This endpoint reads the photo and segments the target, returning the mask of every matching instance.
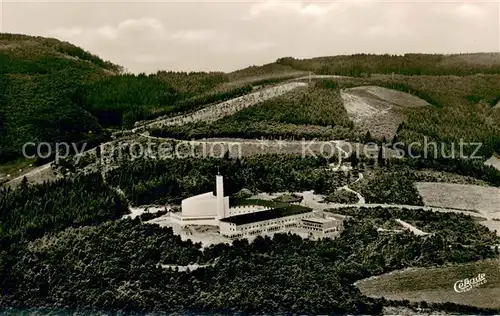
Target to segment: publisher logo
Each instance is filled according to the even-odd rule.
[[[480,273],[477,277],[470,278],[466,278],[462,280],[459,280],[454,283],[454,288],[455,292],[460,293],[466,292],[471,290],[483,284],[487,283],[487,281],[484,273]]]

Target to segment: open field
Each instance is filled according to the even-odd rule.
[[[368,130],[374,136],[378,138],[386,137],[388,139],[392,138],[395,134],[399,125],[407,118],[406,111],[410,108],[414,108],[430,106],[428,102],[413,95],[395,90],[374,86],[363,86],[341,90],[341,96],[350,119],[354,122],[357,127],[363,130]]]
[[[390,103],[395,106],[399,106],[405,108],[420,107],[427,106],[431,106],[428,102],[418,97],[411,94],[395,90],[377,86],[363,86],[347,89],[348,92],[357,92],[359,95],[374,99],[374,101],[384,101]]]
[[[449,302],[474,306],[490,308],[500,308],[500,260],[488,260],[465,264],[436,268],[428,268],[408,269],[393,272],[359,281],[356,284],[363,294],[372,297],[383,297],[394,300],[408,300],[417,302],[421,301],[434,302]],[[477,277],[479,273],[484,273],[487,282],[467,292],[457,293],[454,289],[455,282],[468,278]]]
[[[500,236],[500,204],[500,189],[493,187],[460,184],[442,183],[417,182],[416,187],[426,206],[462,210],[471,210],[480,213],[486,220],[479,222],[483,225],[487,227],[492,231],[496,231],[498,236]]]
[[[416,187],[423,200],[425,205],[428,206],[466,210],[473,210],[478,212],[488,218],[496,218],[500,217],[500,189],[493,187],[486,187],[474,185],[469,185],[445,183],[417,182]]]

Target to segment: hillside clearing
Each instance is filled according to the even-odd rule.
[[[61,174],[52,168],[52,164],[49,163],[44,165],[34,168],[23,174],[9,181],[4,184],[5,187],[14,187],[20,184],[25,177],[30,184],[40,184],[46,181],[50,182],[62,178]]]
[[[206,122],[191,123],[181,126],[170,126],[152,130],[151,134],[155,136],[183,139],[219,137],[233,137],[254,138],[267,137],[276,138],[281,137],[289,139],[355,139],[359,136],[348,116],[338,90],[324,88],[316,84],[297,88],[287,93],[243,109],[231,115],[222,113],[224,117],[214,122]]]
[[[493,156],[489,158],[489,159],[485,161],[485,165],[494,167],[495,168],[500,171],[500,158],[496,157],[498,156],[493,155]]]
[[[426,206],[440,207],[445,208],[465,210],[474,210],[482,214],[487,218],[500,218],[500,188],[472,185],[457,184],[445,183],[417,182],[416,187]]]
[[[356,284],[363,294],[372,297],[383,297],[394,300],[402,300],[406,299],[411,301],[418,302],[423,301],[441,303],[448,302],[488,308],[500,308],[500,260],[486,260],[477,262],[451,266],[438,268],[429,268],[407,269],[393,272],[359,281]],[[467,292],[459,293],[455,292],[454,287],[455,282],[468,278],[477,277],[479,273],[484,273],[487,283],[473,289]]]
[[[299,87],[307,86],[307,83],[295,82],[287,83],[264,89],[260,91],[252,93],[239,97],[234,98],[202,109],[195,112],[170,118],[162,119],[148,123],[139,127],[132,129],[132,132],[136,132],[147,128],[174,125],[180,125],[192,122],[196,122],[200,121],[209,122],[215,121],[223,117],[231,115],[245,108],[252,106],[269,99],[279,96]]]
[[[349,92],[357,92],[361,95],[365,95],[367,97],[377,98],[386,102],[388,102],[398,106],[405,107],[416,107],[431,106],[428,102],[418,97],[411,94],[387,88],[376,86],[363,86],[361,87],[356,87],[349,89],[348,88]]]
[[[350,119],[354,122],[355,125],[361,129],[370,131],[373,136],[380,138],[384,137],[391,138],[395,135],[398,127],[407,117],[406,112],[409,109],[430,106],[428,102],[413,95],[395,90],[376,86],[363,86],[341,90],[341,96]]]

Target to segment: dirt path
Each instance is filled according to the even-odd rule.
[[[202,265],[196,264],[184,265],[162,264],[158,266],[161,266],[162,268],[169,269],[177,269],[177,271],[181,272],[192,271],[196,270],[200,268],[205,268],[211,266],[215,265],[214,264],[208,265]]]
[[[343,190],[356,194],[358,198],[358,200],[357,204],[366,204],[366,200],[365,199],[360,193],[349,188],[349,184],[344,186],[339,189]],[[352,184],[354,184],[358,182],[363,179],[363,174],[361,173],[358,174],[358,179],[353,182]]]
[[[140,206],[136,207],[128,207],[131,212],[130,214],[127,214],[122,217],[122,219],[128,218],[132,218],[133,219],[136,217],[146,213],[150,213],[153,214],[162,211],[170,209],[170,206]]]
[[[400,225],[414,233],[415,235],[420,236],[424,236],[429,235],[429,233],[425,232],[410,224],[406,222],[399,219],[396,219],[396,220]]]

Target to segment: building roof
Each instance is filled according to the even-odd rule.
[[[263,206],[271,208],[279,208],[290,205],[288,203],[276,202],[271,200],[255,199],[233,199],[233,206],[237,207],[238,206]]]
[[[317,217],[311,217],[313,218],[302,219],[302,220],[307,222],[322,223],[330,222],[334,221],[334,219],[330,219]]]
[[[342,221],[350,217],[345,215],[335,213],[325,212],[325,218],[327,218],[334,219]]]
[[[222,221],[232,223],[237,225],[241,225],[259,222],[273,219],[306,213],[311,211],[311,209],[303,206],[297,205],[289,205],[277,208],[269,210],[252,213],[245,214],[229,217],[220,220]]]
[[[217,197],[212,193],[214,192],[208,192],[206,193],[205,193],[193,196],[187,198],[182,200],[183,202],[186,201],[190,201],[202,199],[213,199]]]

